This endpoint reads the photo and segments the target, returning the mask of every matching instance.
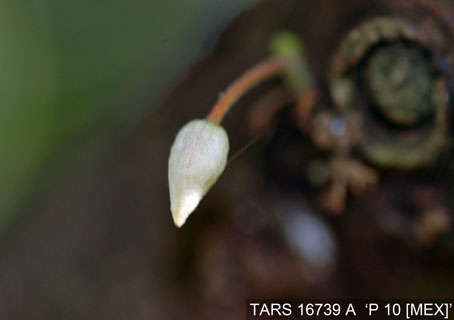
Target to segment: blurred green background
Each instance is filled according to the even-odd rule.
[[[51,175],[60,155],[64,154],[69,157],[87,143],[97,143],[96,137],[102,139],[131,125],[143,114],[151,111],[163,96],[184,74],[185,69],[197,58],[207,53],[224,25],[242,10],[259,0],[175,0],[171,1],[141,0],[122,1],[114,0],[80,1],[56,0],[0,1],[0,232],[4,230],[37,187]],[[144,99],[155,103],[143,103]]]

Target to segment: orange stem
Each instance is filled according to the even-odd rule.
[[[274,58],[270,58],[255,65],[234,82],[231,86],[228,87],[225,93],[221,96],[208,115],[206,119],[219,125],[226,114],[235,102],[249,90],[260,83],[285,71],[286,67],[282,60]]]

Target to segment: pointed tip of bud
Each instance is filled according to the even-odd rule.
[[[185,192],[177,198],[172,201],[171,206],[171,210],[173,219],[175,225],[179,228],[185,223],[189,215],[195,210],[202,198],[202,194],[192,191],[194,192]]]
[[[228,136],[224,129],[220,126],[214,123],[204,120],[193,120],[184,126],[178,133],[172,146],[169,161],[169,169],[168,173],[171,210],[174,222],[177,227],[181,227],[185,222],[189,215],[194,211],[201,200],[223,171],[227,162],[227,158],[229,147]]]

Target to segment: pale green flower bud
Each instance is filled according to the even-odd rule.
[[[226,165],[229,148],[229,140],[226,132],[221,126],[206,120],[192,120],[183,127],[178,133],[171,149],[168,166],[168,173],[171,210],[174,222],[177,227],[181,227],[185,222],[187,218],[195,209],[203,197],[218,178],[223,171]]]

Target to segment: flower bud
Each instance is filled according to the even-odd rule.
[[[179,130],[171,149],[168,165],[169,193],[170,193],[171,210],[174,222],[177,227],[181,227],[185,222],[187,218],[195,209],[205,194],[216,181],[226,166],[229,147],[228,137],[226,131],[220,126],[212,122],[205,120],[192,120]]]

